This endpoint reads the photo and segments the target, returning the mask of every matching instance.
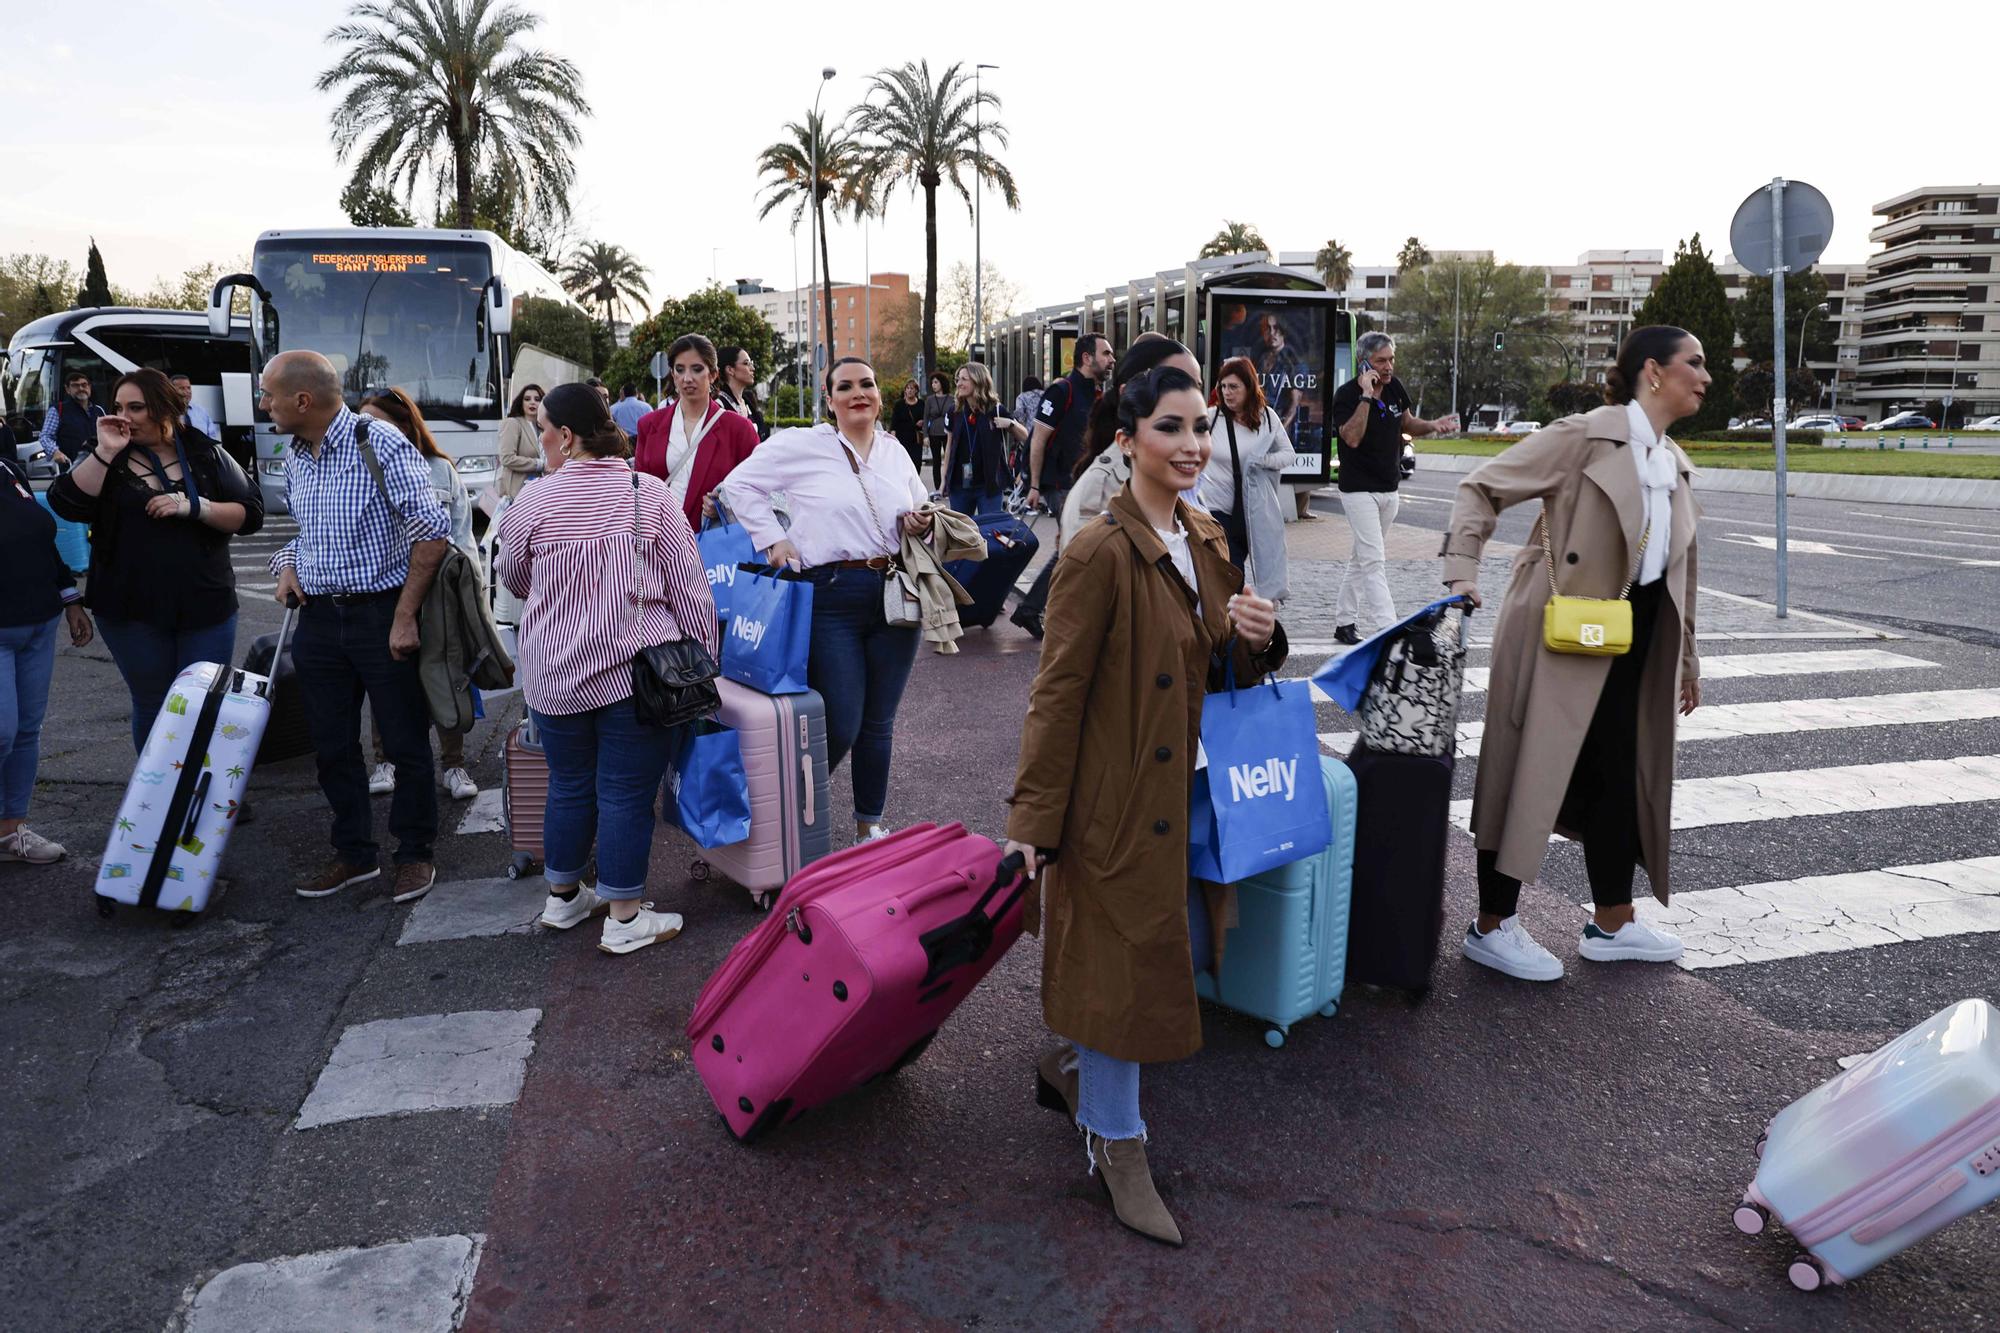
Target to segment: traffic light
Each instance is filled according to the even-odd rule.
[[[1504,332],[1500,331],[1495,331],[1493,339],[1493,344],[1495,352],[1504,351]]]

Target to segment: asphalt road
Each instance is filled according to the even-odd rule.
[[[1044,1048],[1033,941],[1012,952],[915,1067],[748,1150],[728,1139],[687,1063],[683,1026],[700,984],[755,918],[741,889],[688,877],[693,847],[664,828],[655,847],[653,896],[688,919],[682,938],[624,959],[597,953],[589,930],[396,943],[416,913],[369,889],[307,903],[290,886],[324,857],[327,819],[307,758],[256,773],[257,817],[229,851],[230,892],[187,931],[135,913],[98,921],[87,886],[130,762],[125,693],[101,647],[62,650],[33,823],[72,848],[60,867],[0,867],[13,909],[0,948],[0,1060],[12,1071],[0,1127],[0,1282],[11,1294],[0,1328],[160,1328],[210,1276],[244,1263],[449,1234],[483,1238],[465,1328],[1118,1327],[1976,1328],[1994,1323],[2000,1216],[1965,1221],[1849,1287],[1805,1297],[1785,1284],[1786,1238],[1739,1236],[1728,1214],[1756,1165],[1750,1146],[1767,1117],[1859,1054],[1963,995],[2000,996],[1994,916],[1979,902],[1927,937],[1878,944],[1822,940],[1764,960],[1694,969],[1593,968],[1574,957],[1586,889],[1577,849],[1558,844],[1522,918],[1569,966],[1564,983],[1533,988],[1464,963],[1451,942],[1472,910],[1469,841],[1454,833],[1446,947],[1425,1006],[1351,987],[1336,1018],[1307,1020],[1274,1052],[1255,1021],[1211,1008],[1201,1056],[1145,1073],[1152,1162],[1190,1243],[1175,1253],[1116,1227],[1073,1132],[1031,1103],[1032,1060]],[[2000,558],[2000,514],[1794,500],[1792,567],[1793,606],[1837,619],[1788,621],[1717,596],[1714,621],[1774,637],[1703,643],[1710,669],[1738,656],[1763,674],[1712,675],[1705,702],[1747,731],[1682,744],[1682,781],[1812,772],[1855,809],[1703,824],[1677,833],[1678,904],[1732,888],[2000,855],[2000,799],[1955,803],[1919,791],[1910,765],[2000,754],[2000,711],[1976,706],[2000,681],[1990,602]],[[899,724],[893,820],[956,819],[997,834],[1035,645],[1003,621],[954,657],[921,659]],[[344,1034],[380,1019],[540,1010],[517,1101],[294,1127]],[[1702,585],[1743,599],[1772,597],[1768,501],[1715,495],[1702,528]],[[438,903],[505,865],[499,833],[450,833],[466,808],[445,801]],[[1302,558],[1290,632],[1301,645],[1329,641],[1332,564]],[[475,778],[497,787],[499,735],[519,701],[501,698],[470,742]],[[1409,529],[1443,526],[1450,479],[1420,474],[1402,512]],[[238,651],[278,622],[276,606],[247,592]],[[1412,558],[1397,567],[1399,605],[1429,594],[1435,568]],[[1823,720],[1756,731],[1763,703]],[[1896,716],[1953,720],[1866,724],[1866,700]],[[1339,528],[1337,499],[1326,522],[1292,529],[1298,541]],[[1323,704],[1323,731],[1351,731],[1354,720]],[[1508,516],[1497,539],[1524,541],[1527,518]],[[1470,797],[1475,761],[1464,759],[1454,796]],[[1299,653],[1286,675],[1317,666],[1325,650]]]

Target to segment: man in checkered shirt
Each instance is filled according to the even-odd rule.
[[[359,727],[359,702],[364,692],[380,730],[383,749],[398,771],[388,826],[398,841],[391,898],[398,903],[421,897],[434,883],[433,847],[438,823],[428,704],[417,670],[418,613],[445,553],[450,523],[432,488],[428,463],[392,425],[348,410],[334,365],[319,353],[300,350],[275,356],[263,373],[261,403],[278,429],[294,436],[284,464],[289,503],[300,533],[271,558],[280,604],[296,597],[303,605],[291,652],[317,757],[319,781],[334,812],[332,863],[295,889],[301,897],[323,897],[381,874]],[[357,443],[358,424],[384,473],[379,486]]]

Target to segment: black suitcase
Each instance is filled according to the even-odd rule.
[[[1039,542],[1028,525],[1009,513],[979,515],[977,521],[987,538],[988,554],[984,561],[953,561],[944,568],[965,587],[974,602],[959,608],[959,621],[964,628],[988,628],[1004,610],[1006,597],[1039,549]]]
[[[243,666],[245,671],[269,677],[272,681],[272,701],[269,719],[256,759],[258,768],[314,752],[303,703],[302,692],[295,673],[290,644],[274,666],[272,660],[280,636],[276,633],[259,636],[252,642]]]
[[[1359,785],[1346,980],[1406,990],[1416,1002],[1428,992],[1444,926],[1443,895],[1453,763],[1451,756],[1436,758],[1357,750],[1346,759]]]

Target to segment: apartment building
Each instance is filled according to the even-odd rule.
[[[830,290],[833,306],[833,329],[820,332],[820,342],[830,353],[825,362],[847,355],[865,355],[872,346],[871,336],[882,337],[889,313],[901,308],[911,293],[910,277],[903,273],[875,273],[866,284],[834,282]],[[765,289],[757,279],[742,279],[730,288],[741,305],[760,312],[791,345],[802,346],[812,340],[814,303],[820,299],[822,289],[819,285],[787,290]],[[823,305],[818,311],[821,322],[827,318]]]
[[[1854,397],[1862,321],[1860,294],[1867,275],[1867,266],[1815,264],[1812,270],[1823,278],[1827,287],[1825,309],[1786,309],[1788,365],[1800,365],[1800,349],[1808,330],[1819,331],[1823,320],[1834,328],[1835,358],[1806,360],[1822,390],[1817,406],[1826,411],[1865,412]],[[1751,274],[1731,257],[1716,267],[1732,306],[1745,295]],[[1739,348],[1733,364],[1740,370],[1749,365]]]
[[[2000,266],[2000,185],[1921,186],[1874,205],[1877,221],[1869,240],[1883,247],[1870,258],[1860,292],[1860,323],[1853,395],[1868,416],[1877,419],[1903,409],[1927,410],[1949,402],[1949,420],[1972,419],[2000,412]]]

